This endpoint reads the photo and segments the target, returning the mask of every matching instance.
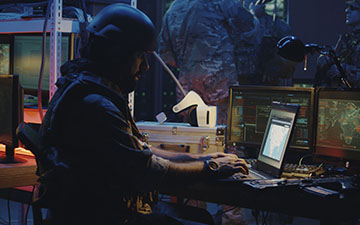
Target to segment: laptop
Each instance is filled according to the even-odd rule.
[[[235,174],[236,179],[238,179],[237,175],[241,176],[240,179],[249,180],[258,179],[276,179],[281,177],[282,171],[285,164],[285,154],[289,146],[297,115],[299,109],[299,105],[282,103],[278,102],[272,102],[271,108],[265,132],[257,159],[254,165],[249,168],[249,175],[239,174]]]

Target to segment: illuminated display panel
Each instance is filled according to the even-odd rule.
[[[230,88],[230,100],[228,112],[227,135],[227,142],[228,146],[239,146],[259,148],[262,142],[271,107],[271,103],[275,101],[284,103],[299,104],[300,106],[296,122],[293,136],[290,145],[290,149],[294,149],[310,151],[313,151],[314,128],[313,124],[314,106],[314,88],[284,87],[258,86],[234,86]]]
[[[0,157],[0,163],[5,163],[24,162],[20,157],[15,157],[15,153],[14,149],[19,146],[19,142],[16,133],[16,129],[17,127],[23,119],[23,111],[24,107],[23,102],[23,91],[19,83],[19,77],[16,75],[0,75],[0,125],[0,143],[6,145],[6,152],[5,157]]]
[[[317,119],[316,146],[315,154],[343,159],[354,160],[360,160],[360,90],[343,90],[319,89],[318,94],[318,98],[316,106],[318,114]]]
[[[14,55],[13,68],[14,74],[19,74],[20,82],[23,88],[28,89],[37,89],[40,71],[42,55],[42,35],[19,34],[15,34],[14,37]],[[44,90],[49,90],[49,79],[50,41],[50,37],[47,37],[46,44],[46,52],[47,52],[45,60],[44,77],[43,75],[42,88]],[[64,34],[62,38],[61,49],[61,64],[65,63],[69,58],[70,40],[69,36],[64,36]]]
[[[9,74],[10,72],[10,43],[0,43],[0,74]]]

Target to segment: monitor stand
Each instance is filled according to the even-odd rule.
[[[5,155],[0,155],[0,163],[23,163],[28,161],[22,157],[16,156],[15,152],[15,148],[11,147],[6,145],[5,151]]]

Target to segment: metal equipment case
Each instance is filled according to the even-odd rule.
[[[196,153],[200,154],[204,154],[216,152],[224,152],[225,148],[225,136],[226,126],[217,126],[212,128],[202,127],[194,127],[187,123],[180,123],[166,122],[162,124],[155,122],[146,121],[136,122],[137,126],[142,133],[146,142],[153,146],[167,150],[182,152]]]

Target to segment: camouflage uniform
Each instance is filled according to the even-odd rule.
[[[342,67],[346,73],[347,79],[353,88],[360,88],[360,29],[353,29],[351,33],[345,34],[340,36],[334,48],[336,55],[340,62]],[[324,55],[320,55],[318,59],[318,66],[316,76],[316,86],[341,87],[345,87],[345,85],[340,82],[340,74],[333,60],[328,56]],[[360,11],[360,0],[353,0],[346,3]]]
[[[193,90],[199,94],[208,105],[216,105],[218,108],[218,124],[226,124],[227,104],[229,85],[238,85],[238,77],[242,74],[249,74],[255,68],[254,61],[252,57],[256,43],[253,39],[256,31],[254,24],[254,18],[247,10],[243,8],[238,0],[175,0],[164,16],[163,21],[163,25],[159,37],[159,53],[166,63],[178,69],[179,73],[179,80],[185,91]],[[178,98],[182,100],[182,96],[178,93]]]
[[[276,53],[276,47],[277,43],[281,38],[285,36],[290,35],[291,29],[289,25],[282,20],[282,19],[266,14],[259,18],[260,27],[261,43],[258,49],[258,59],[257,57],[258,67],[257,65],[259,77],[262,77],[262,82],[269,85],[281,85],[281,79],[286,79],[291,78],[294,72],[295,67],[293,66],[287,67],[287,65]],[[255,83],[252,80],[251,83]]]
[[[346,73],[348,81],[349,81],[352,87],[360,88],[360,30],[340,36],[337,43],[335,47],[336,56],[337,56],[342,66]],[[317,76],[317,84],[321,86],[334,86],[344,85],[338,82],[339,73],[333,61],[327,56],[322,55],[318,58],[324,57],[327,62],[324,66],[318,67]]]

